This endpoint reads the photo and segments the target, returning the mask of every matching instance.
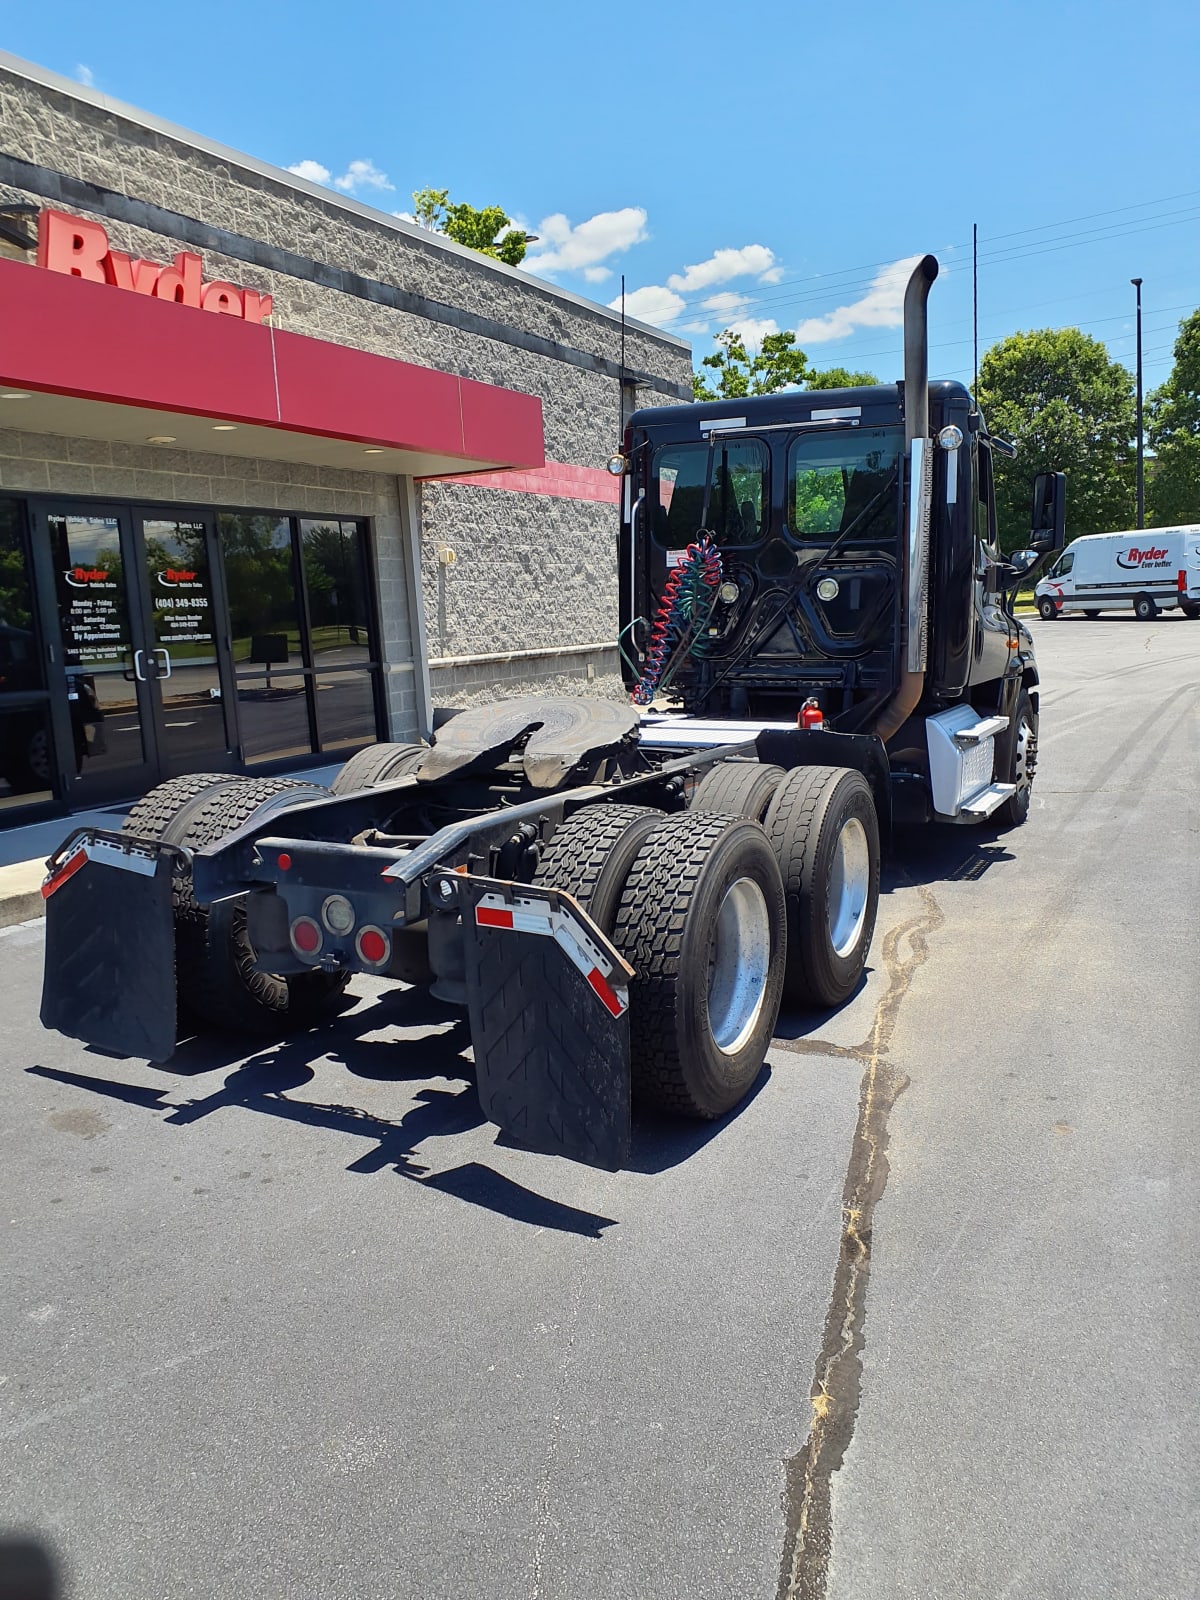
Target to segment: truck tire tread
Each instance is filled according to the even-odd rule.
[[[774,765],[754,762],[728,761],[715,766],[706,773],[693,794],[689,808],[693,812],[712,812],[735,816],[744,816],[761,822],[776,790],[785,777],[784,769]]]
[[[555,832],[540,859],[534,881],[570,893],[606,935],[611,933],[617,905],[630,870],[647,836],[664,821],[664,814],[652,808],[621,804],[598,804],[576,813]]]
[[[420,743],[385,743],[372,745],[360,750],[345,763],[331,782],[332,793],[340,795],[375,786],[412,773],[428,752],[430,746]]]

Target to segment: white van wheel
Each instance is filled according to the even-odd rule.
[[[1143,621],[1152,621],[1158,616],[1158,608],[1152,597],[1146,594],[1142,594],[1136,597],[1134,604],[1135,617]]]
[[[1048,596],[1042,596],[1038,601],[1038,611],[1043,620],[1054,620],[1058,615],[1058,611],[1054,601]]]

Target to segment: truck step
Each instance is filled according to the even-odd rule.
[[[964,814],[976,818],[988,817],[1016,792],[1016,784],[993,783],[962,803],[959,810]]]
[[[952,737],[955,744],[961,748],[967,748],[979,745],[984,739],[995,736],[1008,728],[1009,722],[1007,717],[1000,715],[982,718],[980,721],[953,733]]]

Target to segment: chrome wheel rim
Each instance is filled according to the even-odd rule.
[[[743,1048],[755,1029],[765,1002],[771,954],[771,932],[767,904],[761,888],[752,878],[739,878],[728,887],[717,914],[708,981],[708,1017],[712,1038],[723,1054],[733,1056]]]
[[[851,817],[842,826],[834,852],[830,877],[828,901],[828,927],[831,944],[837,956],[844,957],[852,953],[860,938],[866,917],[870,880],[870,849],[865,828],[859,818]]]
[[[1017,724],[1013,766],[1013,780],[1019,795],[1028,793],[1031,788],[1036,761],[1037,736],[1031,721],[1022,715]]]

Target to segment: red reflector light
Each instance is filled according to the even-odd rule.
[[[360,930],[356,940],[356,948],[360,958],[366,965],[379,966],[388,960],[390,953],[390,941],[380,929],[369,926]]]
[[[594,968],[587,974],[587,981],[613,1016],[618,1017],[623,1013],[619,997],[598,968]]]
[[[323,938],[320,928],[312,918],[302,917],[294,921],[290,930],[293,946],[302,955],[315,955],[321,948]]]
[[[476,909],[476,920],[478,925],[512,929],[514,925],[513,914],[510,910],[479,906]]]
[[[288,871],[292,865],[292,860],[291,855],[285,852],[281,852],[277,859],[277,865],[280,871]]]

